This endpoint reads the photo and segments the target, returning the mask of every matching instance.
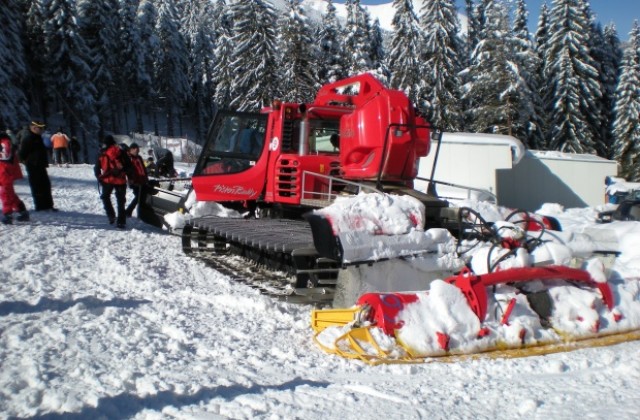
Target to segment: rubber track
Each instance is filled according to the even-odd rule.
[[[313,248],[313,239],[311,229],[308,223],[303,220],[277,219],[238,219],[215,217],[204,217],[195,219],[191,222],[195,228],[203,229],[221,238],[264,251],[291,254],[295,249]]]
[[[227,276],[233,281],[239,282],[259,291],[260,293],[281,301],[299,304],[308,304],[323,308],[332,302],[334,293],[333,287],[314,292],[314,289],[303,289],[302,292],[308,291],[308,293],[299,294],[300,290],[296,290],[291,286],[293,279],[285,273],[277,273],[263,268],[251,261],[238,256],[228,256],[209,254],[196,257],[210,267]]]
[[[183,249],[186,253],[195,257],[234,280],[248,285],[266,295],[292,303],[323,305],[331,302],[334,292],[335,282],[320,280],[317,287],[296,287],[296,269],[293,265],[292,254],[296,253],[318,257],[314,247],[312,233],[308,222],[302,220],[280,219],[235,219],[212,216],[207,216],[192,220],[183,232]],[[216,242],[225,242],[231,244],[233,249],[242,248],[256,250],[261,255],[258,261],[223,251],[216,252]],[[260,261],[265,255],[273,255],[278,262],[278,268],[269,267]]]

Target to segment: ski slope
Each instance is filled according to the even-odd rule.
[[[130,219],[127,230],[118,230],[107,224],[90,164],[67,168],[49,167],[57,213],[32,213],[32,222],[0,227],[0,417],[143,419],[187,418],[234,419],[445,418],[501,419],[524,418],[599,418],[636,419],[640,411],[640,342],[521,359],[471,360],[461,362],[371,366],[325,354],[312,341],[309,306],[277,302],[214,271],[181,253],[180,238]],[[17,184],[18,194],[32,207],[28,184],[23,180]],[[574,210],[563,215],[579,220],[583,213]],[[640,277],[630,261],[628,275]]]

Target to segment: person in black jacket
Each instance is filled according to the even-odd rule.
[[[79,157],[79,153],[81,149],[81,146],[77,138],[78,137],[72,136],[69,144],[70,158],[72,164],[76,164],[80,163]]]
[[[54,206],[51,190],[51,183],[47,172],[48,162],[48,154],[42,138],[42,133],[45,128],[45,124],[36,119],[31,122],[29,129],[22,139],[18,153],[20,161],[24,163],[28,174],[28,179],[34,203],[35,211],[58,211]]]
[[[178,175],[174,167],[174,159],[173,155],[171,151],[167,149],[159,148],[155,152],[158,157],[156,164],[156,171],[155,175],[158,177],[169,178],[173,178],[178,176]]]

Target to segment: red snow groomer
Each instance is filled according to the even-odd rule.
[[[362,191],[391,193],[416,197],[426,208],[425,227],[455,226],[456,213],[451,211],[446,201],[412,188],[418,173],[418,160],[429,153],[431,126],[419,116],[403,91],[389,89],[370,74],[363,74],[323,86],[312,103],[285,103],[278,101],[258,112],[218,111],[212,124],[191,181],[197,202],[213,202],[242,214],[243,218],[203,216],[191,218],[182,232],[184,251],[199,256],[236,254],[265,265],[273,272],[288,273],[282,284],[297,293],[325,298],[330,296],[340,262],[329,259],[316,249],[310,225],[301,216],[309,211],[330,205],[338,196],[355,195]],[[159,216],[184,206],[186,196],[158,186],[148,198]]]

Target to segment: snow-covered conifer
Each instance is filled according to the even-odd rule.
[[[0,19],[3,23],[3,29],[0,33],[0,63],[4,63],[0,67],[0,98],[0,130],[8,128],[16,129],[28,119],[28,106],[23,84],[27,74],[27,69],[25,59],[25,51],[22,38],[23,26],[20,10],[16,2],[11,2],[0,10]]]
[[[119,128],[112,126],[112,112],[122,108],[122,99],[118,97],[118,90],[115,83],[117,77],[120,27],[118,8],[118,0],[95,1],[91,0],[79,0],[77,4],[80,30],[88,49],[90,60],[88,64],[91,68],[91,80],[96,89],[96,108],[102,129],[113,131]]]
[[[97,150],[96,132],[99,127],[96,108],[96,102],[97,90],[91,78],[92,70],[89,50],[84,40],[81,36],[78,24],[77,6],[75,0],[51,0],[43,11],[46,66],[47,70],[47,88],[52,97],[58,102],[68,124],[70,133],[74,133],[79,124],[84,134],[89,133],[93,142],[92,146]]]
[[[417,16],[413,8],[412,0],[394,0],[393,5],[395,11],[392,22],[393,28],[388,54],[388,63],[391,76],[390,86],[396,89],[403,90],[414,104],[420,106],[424,88],[422,55],[421,51],[423,40],[422,33],[420,29]]]
[[[593,58],[598,62],[600,67],[599,78],[602,88],[602,97],[600,103],[600,122],[601,140],[597,151],[599,155],[607,158],[611,158],[613,153],[612,149],[613,139],[612,131],[614,99],[616,86],[618,79],[618,73],[622,56],[622,52],[619,39],[614,25],[609,25],[603,29],[598,24],[594,24],[595,28],[594,30],[595,38],[592,51]]]
[[[318,36],[320,51],[318,62],[318,76],[320,83],[333,82],[346,77],[345,60],[342,45],[342,31],[336,15],[336,9],[331,0],[327,0],[327,5],[326,10],[322,17],[322,22]]]
[[[452,131],[461,129],[462,123],[462,116],[460,102],[460,81],[458,73],[461,69],[461,59],[462,43],[458,35],[459,31],[459,25],[454,0],[434,0],[425,3],[421,11],[420,18],[421,27],[424,33],[424,45],[422,49],[424,60],[422,75],[426,85],[422,93],[431,123],[444,130]]]
[[[614,141],[613,149],[615,157],[621,165],[622,170],[620,175],[631,181],[640,182],[640,57],[640,27],[636,21],[630,33],[629,41],[624,50],[623,58],[621,63],[620,76],[615,93],[615,101],[613,129]]]
[[[369,34],[370,44],[370,51],[372,67],[372,73],[381,80],[388,84],[389,74],[389,70],[387,64],[386,52],[385,52],[383,35],[379,20],[377,17],[371,26]],[[370,20],[368,12],[367,13],[367,21]]]
[[[512,135],[527,123],[531,110],[527,102],[529,87],[517,60],[516,49],[520,43],[512,34],[509,21],[509,12],[505,3],[500,0],[488,0],[485,4],[485,21],[478,44],[473,52],[471,64],[463,73],[466,82],[463,88],[463,97],[468,107],[466,112],[470,129],[476,132],[492,132]]]
[[[539,60],[540,65],[535,76],[538,82],[538,94],[542,101],[542,120],[543,124],[542,131],[544,136],[542,150],[547,148],[548,119],[548,115],[545,108],[545,104],[549,102],[550,91],[546,83],[546,78],[544,72],[546,67],[546,51],[548,48],[548,42],[550,35],[549,30],[550,11],[546,2],[542,4],[536,30],[535,41],[536,50]]]
[[[480,33],[484,25],[484,13],[486,0],[465,0],[465,6],[467,14],[467,25],[466,50],[468,54],[463,64],[468,65],[471,58],[471,54],[475,49],[479,41]]]
[[[532,37],[528,29],[528,14],[524,0],[517,0],[513,27],[515,60],[519,69],[519,76],[522,80],[517,95],[519,96],[518,119],[514,125],[513,134],[530,148],[540,149],[545,147],[543,118],[544,108],[539,91],[539,76],[542,65],[541,59],[537,53]]]
[[[158,39],[159,45],[155,52],[155,86],[167,113],[167,135],[173,136],[175,132],[174,123],[174,116],[186,102],[190,95],[188,76],[188,54],[185,40],[179,29],[179,21],[176,6],[173,0],[157,0],[157,10],[158,16],[155,28]]]
[[[231,107],[241,110],[251,110],[255,111],[270,103],[278,89],[278,73],[276,57],[277,34],[276,29],[276,16],[273,6],[269,1],[261,0],[239,0],[231,5],[232,18],[234,23],[233,30],[233,52],[231,66],[233,73],[233,97],[231,101]]]
[[[281,62],[279,76],[282,80],[279,84],[280,92],[278,96],[287,102],[311,102],[319,86],[316,64],[316,60],[319,53],[313,41],[312,29],[302,8],[299,0],[287,0],[287,9],[280,22],[279,52]]]
[[[189,104],[192,109],[195,121],[196,141],[203,140],[209,123],[213,115],[213,104],[212,100],[214,91],[213,77],[216,62],[215,51],[215,26],[216,18],[214,14],[213,3],[208,0],[198,0],[185,3],[183,8],[182,31],[186,41],[188,50],[189,82],[193,103]]]
[[[361,73],[374,70],[373,64],[371,61],[371,54],[370,50],[371,46],[369,37],[370,31],[370,23],[367,19],[368,15],[365,12],[359,0],[346,0],[345,5],[347,12],[347,17],[344,40],[345,44],[346,55],[349,60],[348,75],[351,76]]]
[[[216,30],[215,47],[216,64],[213,75],[213,80],[215,88],[214,97],[214,101],[217,106],[225,108],[229,107],[232,97],[232,86],[234,78],[231,65],[230,65],[234,49],[232,44],[233,30],[233,21],[231,11],[225,0],[220,0],[214,4],[215,10],[216,22],[215,26]]]
[[[142,105],[151,98],[152,86],[152,75],[146,65],[148,51],[142,44],[141,29],[138,25],[137,12],[141,1],[119,0],[120,30],[121,35],[118,41],[119,48],[116,52],[118,57],[116,85],[120,91],[120,95],[128,106],[125,111],[132,105],[135,113],[135,131],[144,132]]]
[[[600,135],[599,128],[592,123],[598,114],[598,102],[602,96],[597,67],[590,53],[590,42],[589,37],[591,33],[589,17],[585,14],[585,5],[583,0],[554,0],[550,15],[549,30],[550,36],[545,54],[545,68],[544,73],[549,89],[549,94],[546,99],[546,108],[549,120],[549,129],[547,133],[548,144],[551,149],[565,152],[584,153],[595,153],[598,140]]]

